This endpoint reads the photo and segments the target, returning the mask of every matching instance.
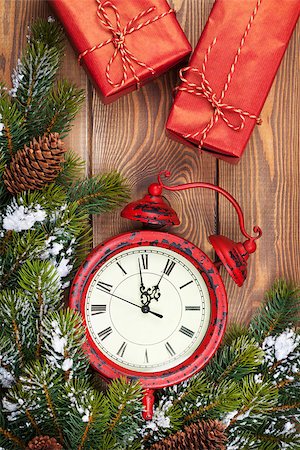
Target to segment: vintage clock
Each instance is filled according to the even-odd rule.
[[[217,186],[206,183],[191,183],[171,187],[163,184],[161,176],[169,176],[170,172],[162,172],[158,177],[158,182],[150,185],[146,196],[142,199],[128,204],[121,213],[122,217],[141,222],[145,225],[145,229],[124,233],[108,240],[95,248],[77,272],[71,289],[70,306],[81,312],[86,329],[87,341],[84,347],[92,365],[107,380],[122,376],[139,380],[145,389],[144,406],[144,419],[151,419],[154,397],[153,390],[181,382],[201,370],[215,353],[221,341],[226,326],[227,306],[226,292],[218,268],[222,263],[237,284],[241,287],[246,277],[247,258],[256,250],[256,241],[261,235],[261,229],[254,227],[255,237],[250,236],[245,230],[243,214],[238,204],[230,194]],[[238,215],[241,231],[247,239],[244,243],[236,243],[223,236],[217,235],[208,237],[219,258],[219,262],[215,263],[199,248],[183,238],[159,229],[167,226],[179,224],[178,216],[162,196],[162,190],[179,191],[191,188],[209,188],[225,196],[233,205]]]

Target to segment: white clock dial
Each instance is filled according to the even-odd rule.
[[[144,246],[126,250],[109,259],[94,276],[88,290],[85,307],[85,313],[88,330],[96,346],[111,360],[121,367],[141,372],[157,372],[169,369],[183,362],[194,353],[204,338],[209,324],[211,311],[208,289],[200,273],[190,261],[172,250],[151,246]]]

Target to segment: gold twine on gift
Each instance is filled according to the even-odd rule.
[[[133,17],[123,28],[121,24],[121,17],[118,8],[110,0],[106,1],[96,0],[98,4],[97,11],[97,15],[102,25],[111,32],[112,37],[86,50],[79,55],[78,60],[80,64],[82,59],[87,55],[107,45],[112,43],[115,48],[106,68],[106,77],[109,84],[116,88],[123,86],[126,82],[128,78],[128,70],[130,70],[139,88],[140,84],[140,79],[133,64],[135,64],[148,70],[153,75],[155,75],[155,70],[150,66],[146,64],[134,56],[132,52],[128,48],[125,37],[161,19],[170,14],[176,12],[172,9],[155,16],[143,22],[137,23],[143,18],[156,10],[155,6],[150,7]],[[113,82],[110,74],[112,65],[117,57],[120,54],[122,64],[123,74],[121,80],[118,82]],[[107,8],[111,8],[115,15],[116,21],[116,25],[113,24],[107,13]]]
[[[176,88],[175,91],[183,91],[206,99],[211,105],[214,111],[210,121],[203,130],[193,133],[189,133],[183,136],[186,139],[194,139],[200,137],[199,147],[200,151],[208,134],[221,117],[227,126],[235,131],[241,131],[244,127],[247,118],[255,120],[257,125],[261,125],[262,119],[256,115],[242,109],[223,102],[226,93],[230,85],[242,49],[257,12],[262,0],[258,0],[246,28],[235,56],[219,98],[212,88],[206,76],[206,69],[210,54],[217,41],[216,37],[206,51],[202,65],[202,70],[189,66],[180,70],[179,75],[183,85]],[[185,76],[186,73],[191,73],[198,74],[201,80],[199,84],[188,81]],[[239,122],[236,126],[226,115],[226,111],[233,113],[238,116]]]

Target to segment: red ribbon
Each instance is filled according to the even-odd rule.
[[[139,87],[140,83],[140,79],[133,64],[135,64],[148,70],[153,75],[155,75],[155,70],[150,66],[146,64],[134,56],[132,52],[128,48],[126,41],[126,36],[161,19],[174,11],[171,9],[144,22],[138,23],[141,19],[154,11],[156,7],[152,6],[138,14],[133,18],[123,27],[121,25],[121,18],[118,8],[109,0],[106,1],[96,0],[98,4],[97,15],[101,23],[107,30],[111,32],[112,37],[86,50],[79,55],[78,60],[80,64],[82,58],[91,53],[111,43],[114,45],[114,51],[106,67],[106,77],[109,84],[116,88],[123,86],[126,82],[128,78],[128,69],[130,70]],[[120,55],[122,64],[123,74],[121,79],[117,82],[112,81],[110,73],[111,73],[111,67],[118,55]],[[116,21],[116,25],[113,24],[107,13],[108,8],[112,9],[114,13]]]
[[[235,131],[241,131],[244,127],[247,118],[255,120],[257,125],[261,125],[262,119],[256,115],[237,107],[228,104],[223,101],[230,84],[242,49],[245,44],[245,40],[249,32],[259,7],[263,0],[258,0],[251,15],[239,45],[229,72],[227,75],[226,81],[219,97],[217,95],[212,88],[210,83],[206,76],[206,70],[208,59],[213,47],[217,41],[216,37],[207,50],[202,65],[202,70],[190,66],[180,70],[179,75],[183,85],[176,88],[175,91],[184,91],[194,95],[203,97],[210,103],[213,109],[213,114],[209,123],[205,126],[203,130],[183,135],[187,139],[200,137],[199,149],[201,149],[207,136],[210,131],[220,118],[224,121],[227,126]],[[188,81],[184,75],[186,73],[193,73],[200,76],[200,83],[195,83]],[[228,111],[235,114],[239,119],[237,125],[230,120],[225,113]]]

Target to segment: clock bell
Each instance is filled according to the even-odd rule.
[[[208,238],[220,260],[219,265],[223,265],[231,277],[238,286],[242,286],[247,276],[247,261],[250,254],[255,252],[256,248],[256,240],[260,238],[262,234],[261,230],[258,226],[254,226],[253,230],[255,237],[248,234],[245,228],[244,220],[244,216],[240,206],[233,196],[223,189],[210,183],[197,182],[170,186],[164,184],[162,180],[162,176],[168,178],[172,174],[168,171],[163,171],[158,174],[158,183],[152,183],[148,188],[148,192],[143,198],[130,203],[121,211],[121,216],[125,218],[143,223],[146,227],[158,229],[175,225],[179,225],[180,221],[176,212],[165,199],[162,194],[164,190],[169,191],[178,191],[201,188],[209,189],[217,192],[225,197],[233,206],[237,212],[241,234],[247,239],[243,242],[235,242],[223,235],[212,235]]]

